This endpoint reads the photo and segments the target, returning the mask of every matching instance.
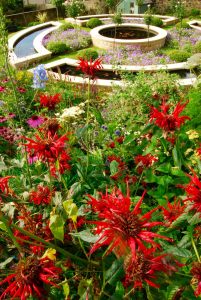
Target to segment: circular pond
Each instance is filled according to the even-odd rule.
[[[140,48],[145,51],[155,50],[164,46],[167,33],[166,31],[160,28],[153,26],[149,26],[149,30],[147,25],[137,24],[133,24],[126,23],[116,26],[113,24],[100,26],[95,28],[91,30],[91,34],[93,45],[100,48],[108,50],[109,49],[113,49],[115,45],[116,48],[124,46],[135,46]]]

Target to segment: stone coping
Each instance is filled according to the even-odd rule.
[[[27,66],[31,63],[37,62],[43,59],[50,58],[52,53],[42,46],[42,40],[44,36],[61,26],[60,22],[49,21],[51,22],[48,22],[27,28],[18,32],[10,38],[9,39],[8,41],[9,59],[10,64],[14,67],[19,68],[26,66]],[[37,53],[23,57],[18,58],[14,52],[14,48],[18,41],[29,34],[33,33],[35,31],[46,27],[50,25],[52,25],[52,27],[47,29],[36,37],[33,42],[33,45],[35,49],[38,53]]]
[[[116,46],[121,45],[119,46],[128,45],[139,46],[143,49],[148,46],[147,45],[148,41],[149,41],[149,50],[152,50],[159,47],[156,47],[158,43],[160,43],[160,48],[165,42],[165,40],[167,35],[167,31],[158,27],[154,26],[149,26],[149,29],[151,33],[155,34],[155,36],[149,38],[139,39],[121,39],[115,38],[115,44]],[[90,31],[91,36],[93,44],[96,46],[100,48],[107,49],[112,49],[114,46],[114,38],[110,38],[105,36],[100,33],[102,30],[107,29],[114,28],[114,24],[110,24],[108,25],[104,25],[96,27]],[[131,27],[135,28],[139,30],[144,30],[148,31],[148,26],[144,24],[137,24],[123,23],[118,27]]]
[[[66,81],[77,84],[86,84],[86,79],[83,78],[79,76],[75,76],[69,75],[59,74],[50,70],[53,68],[58,67],[67,64],[71,66],[78,66],[78,61],[73,59],[65,58],[58,60],[44,65],[45,69],[47,70],[49,75],[53,77],[56,80],[61,80]],[[110,88],[114,85],[118,85],[120,86],[124,84],[121,80],[115,80],[97,79],[96,81],[96,85],[100,87]],[[196,80],[196,78],[187,78],[183,79],[176,80],[179,85],[186,86],[186,87],[195,84]],[[171,70],[177,70],[187,68],[185,63],[179,63],[177,67]],[[134,71],[134,70],[138,71],[142,71],[142,70],[146,72],[153,71],[152,69],[148,70],[145,68],[149,66],[139,69],[128,69],[126,70]],[[110,71],[108,70],[112,70],[112,66],[110,65],[103,65],[104,69]],[[156,69],[159,70],[169,70],[164,68],[162,69]],[[33,68],[29,71],[33,72]],[[130,67],[132,66],[128,66],[126,67]]]
[[[80,26],[84,25],[90,18],[98,18],[104,21],[105,20],[110,19],[115,15],[113,14],[97,14],[99,15],[95,15],[79,16],[75,19],[71,18],[67,18],[66,20],[70,22],[74,22],[76,24]],[[159,18],[162,19],[164,25],[170,25],[174,24],[178,22],[178,18],[177,18],[173,16],[155,15],[154,16]],[[138,18],[142,19],[145,15],[146,14],[122,14],[122,18]]]
[[[199,24],[201,26],[201,21],[194,20],[187,23],[191,26],[190,27],[195,29],[201,31],[201,27],[197,26],[194,24]]]

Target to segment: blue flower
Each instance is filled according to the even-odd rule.
[[[45,88],[45,81],[47,81],[48,80],[47,73],[44,67],[44,65],[39,65],[34,69],[33,82],[33,88],[40,89],[41,87],[41,89]]]

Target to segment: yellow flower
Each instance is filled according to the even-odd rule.
[[[186,156],[190,153],[195,151],[191,148],[189,148],[185,151],[185,156]]]
[[[187,132],[186,133],[188,136],[190,140],[192,140],[200,137],[199,136],[199,135],[197,131],[193,130],[190,130]]]
[[[51,260],[56,260],[56,250],[51,248],[48,248],[42,257],[43,258],[49,258]]]

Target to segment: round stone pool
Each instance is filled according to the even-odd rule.
[[[114,24],[100,26],[95,28],[91,30],[91,34],[93,45],[100,48],[108,50],[108,49],[112,49],[124,46],[129,46],[138,47],[144,51],[148,51],[155,50],[164,46],[166,37],[168,32],[158,27],[153,26],[149,26],[149,31],[147,25],[141,24],[133,24],[125,23],[120,25],[115,26]]]

